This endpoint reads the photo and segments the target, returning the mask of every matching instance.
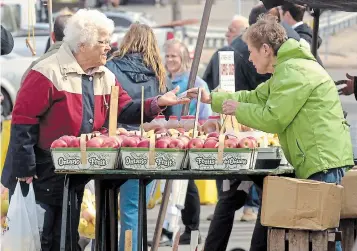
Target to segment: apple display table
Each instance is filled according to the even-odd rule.
[[[244,181],[254,181],[258,186],[262,186],[264,177],[270,175],[289,176],[293,177],[294,173],[293,167],[280,166],[279,168],[273,169],[240,170],[230,171],[217,171],[183,170],[161,171],[111,170],[87,170],[64,171],[56,173],[66,174],[64,187],[62,221],[61,244],[61,251],[65,251],[66,241],[70,241],[70,250],[76,250],[77,242],[76,244],[77,227],[76,210],[80,210],[75,202],[77,198],[77,187],[85,184],[90,180],[95,180],[96,212],[95,232],[96,244],[95,250],[100,251],[109,250],[114,251],[118,251],[118,188],[129,179],[137,179],[139,180],[138,245],[138,251],[142,250],[147,251],[147,222],[145,190],[148,183],[155,179],[225,179],[232,180],[236,179]],[[69,230],[69,238],[66,238],[67,232]]]

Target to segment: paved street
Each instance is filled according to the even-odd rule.
[[[231,249],[239,247],[244,249],[249,250],[250,242],[255,223],[248,223],[239,221],[242,211],[238,211],[236,214],[236,218],[229,244],[227,251],[231,250]],[[204,240],[207,235],[208,230],[210,222],[206,220],[207,216],[214,212],[214,206],[210,206],[201,206],[201,217],[200,228],[201,234]],[[159,204],[152,210],[148,210],[148,237],[150,241],[153,237],[153,233],[155,228],[156,220],[159,209]],[[179,247],[179,251],[187,251],[191,248],[183,245]],[[173,249],[170,247],[165,247],[167,248],[161,247],[163,248],[159,248],[159,251],[170,251]],[[199,250],[202,250],[202,246],[201,244]],[[182,231],[184,228],[182,224]]]

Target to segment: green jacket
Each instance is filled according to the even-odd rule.
[[[241,102],[235,114],[238,121],[245,125],[265,132],[278,134],[281,146],[287,159],[295,169],[296,177],[305,179],[318,172],[333,168],[354,165],[349,126],[343,116],[342,108],[334,82],[326,71],[318,64],[306,45],[290,38],[279,49],[274,73],[270,79],[259,85],[254,91],[242,91],[234,93],[212,93],[212,109],[216,112],[222,113],[222,103],[226,100],[235,100]]]

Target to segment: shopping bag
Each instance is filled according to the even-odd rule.
[[[35,196],[33,187],[32,182],[29,186],[29,190],[27,196],[24,196],[22,192],[20,182],[18,182],[15,189],[14,193],[11,199],[5,223],[5,227],[2,232],[1,241],[1,251],[40,251],[41,247],[38,223]]]

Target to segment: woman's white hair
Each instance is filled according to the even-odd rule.
[[[106,15],[96,10],[80,9],[69,19],[64,30],[64,41],[68,43],[70,47],[73,52],[77,52],[81,44],[93,46],[98,43],[100,33],[105,32],[112,34],[114,30],[114,22],[110,19],[106,17]]]

